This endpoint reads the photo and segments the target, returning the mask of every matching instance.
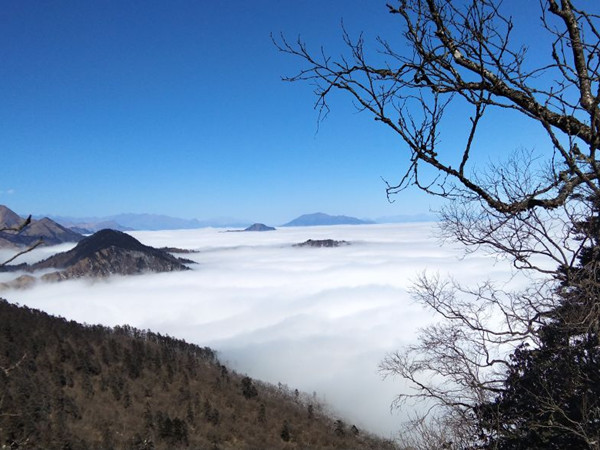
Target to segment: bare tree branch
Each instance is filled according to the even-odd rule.
[[[44,243],[43,239],[39,239],[39,240],[28,246],[25,249],[18,251],[13,256],[6,260],[0,263],[0,268],[4,267],[19,257],[25,254],[30,252],[36,248]],[[12,227],[5,226],[0,228],[0,233],[4,232],[8,232],[12,235],[21,233],[32,221],[32,217],[30,214],[23,222],[16,226]]]
[[[320,121],[330,112],[330,95],[337,90],[350,97],[357,108],[395,132],[406,151],[407,169],[398,175],[397,182],[386,182],[388,199],[412,186],[449,201],[441,212],[441,237],[464,244],[466,253],[482,251],[512,262],[515,270],[532,275],[528,288],[514,293],[490,281],[469,288],[438,276],[424,275],[415,282],[413,298],[437,314],[441,321],[421,331],[417,343],[387,357],[379,367],[385,376],[400,376],[414,389],[397,397],[396,406],[411,399],[430,402],[425,416],[434,415],[434,420],[413,422],[423,433],[422,448],[453,448],[448,436],[455,440],[471,426],[479,405],[503,395],[507,372],[512,366],[511,353],[524,345],[541,346],[544,327],[557,320],[558,304],[567,292],[578,291],[579,304],[560,317],[561,326],[580,332],[600,326],[600,308],[595,294],[600,282],[600,263],[580,268],[580,260],[592,249],[600,255],[597,233],[591,224],[598,220],[600,199],[600,162],[597,157],[600,140],[600,15],[583,0],[540,0],[539,22],[528,21],[546,41],[536,43],[536,57],[531,57],[528,42],[516,42],[515,23],[500,0],[396,0],[386,5],[393,18],[398,21],[406,49],[396,49],[383,37],[378,37],[379,53],[369,58],[362,33],[355,40],[343,29],[347,55],[334,60],[323,48],[313,53],[300,38],[291,43],[282,35],[273,41],[281,52],[301,59],[304,67],[284,81],[312,83]],[[484,168],[474,163],[487,153],[487,138],[480,125],[494,114],[515,113],[546,136],[536,150],[507,151]],[[574,421],[542,392],[539,401],[548,410],[564,416],[560,426],[590,445],[594,442],[580,422]],[[466,106],[471,116],[465,118],[464,140],[443,140],[444,125],[456,110],[464,111]],[[483,444],[474,432],[472,439],[456,449]]]

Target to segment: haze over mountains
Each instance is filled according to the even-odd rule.
[[[72,217],[56,216],[50,215],[54,220],[66,227],[77,229],[86,230],[88,234],[106,228],[116,229],[121,231],[144,230],[151,231],[173,229],[193,229],[209,227],[217,228],[240,227],[247,227],[253,223],[250,221],[232,218],[218,218],[203,220],[178,218],[165,215],[153,214],[134,214],[128,213],[104,217],[86,217],[82,218]]]
[[[5,247],[24,249],[41,242],[46,246],[72,242],[80,242],[77,246],[65,252],[59,253],[33,264],[19,263],[2,267],[2,272],[23,272],[20,276],[0,284],[2,289],[31,287],[37,280],[50,281],[58,281],[76,278],[103,278],[113,275],[130,275],[151,272],[166,272],[190,269],[184,265],[192,261],[171,256],[172,251],[167,248],[160,249],[146,246],[131,236],[119,230],[133,231],[137,228],[153,231],[170,228],[175,229],[215,228],[216,223],[212,222],[213,226],[205,227],[206,223],[195,219],[189,220],[160,215],[144,214],[125,214],[99,219],[80,219],[88,222],[84,222],[71,218],[58,218],[71,229],[59,224],[47,217],[36,220],[27,219],[27,226],[22,228],[26,220],[5,206],[0,206],[0,228],[6,228],[0,235],[0,248]],[[368,225],[376,222],[343,215],[333,216],[323,213],[314,213],[300,216],[281,227],[303,227],[349,225]],[[338,246],[338,241],[333,239],[317,240],[309,239],[305,242],[294,244],[301,247],[327,247]],[[260,232],[277,230],[276,228],[260,223],[255,223],[242,229],[228,230],[233,231]],[[96,232],[99,227],[109,227]],[[91,234],[86,239],[82,234]],[[35,273],[41,270],[46,273]]]
[[[49,215],[49,217],[63,226],[84,234],[90,234],[101,229],[109,228],[123,231],[144,230],[148,231],[186,229],[195,229],[208,227],[217,228],[245,228],[261,222],[234,218],[218,218],[202,220],[196,219],[187,219],[155,214],[120,214],[106,217],[88,217],[80,218]],[[343,215],[331,215],[320,212],[302,215],[279,226],[314,226],[337,225],[351,225],[381,223],[401,223],[421,221],[425,222],[434,220],[434,216],[429,214],[411,215],[397,215],[377,218],[373,220],[369,219],[360,219],[355,217]]]

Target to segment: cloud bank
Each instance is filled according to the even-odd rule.
[[[228,233],[213,229],[137,232],[130,233],[147,245],[196,249],[198,253],[183,255],[197,262],[191,272],[154,274],[92,282],[79,280],[37,286],[27,291],[10,291],[3,294],[9,300],[81,322],[109,325],[126,324],[170,335],[218,350],[222,360],[238,371],[269,382],[286,384],[291,388],[317,394],[347,421],[385,436],[393,436],[406,413],[390,411],[390,404],[397,393],[405,388],[399,380],[382,380],[376,368],[386,354],[414,340],[418,329],[433,320],[432,316],[412,301],[407,291],[415,277],[424,270],[450,274],[463,281],[508,279],[510,268],[484,255],[471,255],[463,260],[459,249],[439,244],[431,224],[381,225],[290,228],[261,233]],[[353,245],[334,248],[298,248],[291,245],[311,239],[349,240]],[[50,249],[27,257],[45,257]]]

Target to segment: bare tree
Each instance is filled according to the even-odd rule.
[[[511,261],[516,269],[533,274],[530,287],[523,292],[510,292],[489,282],[469,287],[426,273],[416,282],[413,293],[416,299],[439,314],[441,322],[424,330],[416,344],[386,357],[381,366],[384,373],[407,379],[415,390],[398,396],[397,403],[412,399],[428,402],[434,410],[442,411],[435,424],[460,424],[447,429],[461,430],[474,422],[475,406],[501,395],[512,351],[525,343],[540,345],[540,332],[557,306],[557,284],[580,288],[591,279],[578,279],[578,262],[586,248],[596,245],[595,236],[578,225],[598,215],[597,203],[600,196],[600,161],[596,155],[600,142],[600,8],[587,2],[574,0],[540,0],[537,26],[546,41],[536,43],[536,56],[529,55],[528,42],[515,41],[515,23],[500,0],[399,0],[386,5],[392,17],[398,20],[406,48],[398,51],[383,37],[378,37],[379,52],[369,55],[363,35],[355,39],[342,30],[348,54],[335,60],[322,51],[313,53],[303,41],[290,42],[283,35],[274,40],[280,51],[301,58],[305,68],[284,80],[310,82],[316,86],[316,107],[323,118],[329,111],[328,99],[335,90],[347,93],[358,107],[395,132],[403,143],[410,165],[395,183],[387,183],[388,198],[413,185],[429,194],[451,200],[441,212],[441,236],[463,243],[466,251],[485,251]],[[483,170],[472,162],[486,150],[486,137],[479,129],[491,113],[521,117],[546,135],[545,147],[534,151],[517,149]],[[445,122],[467,107],[471,112],[464,122],[464,141],[442,140]],[[598,324],[598,307],[585,309],[586,325]],[[472,445],[479,444],[474,429]],[[586,288],[589,295],[596,291]]]
[[[18,251],[8,259],[0,263],[0,268],[5,266],[12,262],[19,257],[31,251],[37,247],[43,244],[43,240],[39,238],[39,240],[30,245],[25,248]],[[16,226],[11,227],[7,226],[3,227],[0,227],[0,233],[4,232],[8,232],[12,234],[19,234],[30,224],[32,219],[30,214],[23,222]]]
[[[308,66],[298,74],[284,79],[291,81],[308,81],[316,84],[317,106],[322,115],[330,111],[327,101],[331,91],[338,90],[348,93],[359,107],[393,130],[405,144],[410,166],[396,184],[388,184],[388,195],[394,195],[412,184],[433,195],[458,200],[460,205],[479,206],[475,211],[460,209],[469,219],[478,220],[476,214],[493,215],[495,225],[503,231],[503,221],[517,220],[535,210],[554,210],[588,194],[599,195],[600,168],[596,158],[600,128],[598,85],[600,72],[598,16],[576,8],[571,1],[542,1],[540,27],[547,31],[549,60],[538,67],[530,67],[526,45],[512,43],[513,20],[503,14],[497,0],[402,0],[386,6],[392,14],[400,18],[404,38],[410,46],[410,52],[399,53],[383,38],[379,38],[380,52],[388,59],[376,67],[368,61],[362,36],[354,41],[344,30],[344,39],[351,54],[346,58],[334,60],[324,53],[312,54],[303,42],[290,43],[282,36],[276,43],[281,51],[302,58]],[[534,170],[532,161],[517,159],[484,172],[469,170],[473,153],[485,151],[485,143],[477,131],[486,113],[493,109],[517,112],[543,129],[548,138],[544,159],[537,164],[544,172]],[[472,108],[464,144],[440,145],[440,129],[448,109],[455,105]],[[465,242],[470,245],[483,239],[477,234],[461,228]],[[509,248],[514,258],[521,260],[527,256],[528,249]],[[437,174],[432,181],[423,175],[423,166],[434,168]],[[496,241],[480,243],[495,247]],[[448,216],[456,218],[456,212],[449,211]],[[505,253],[507,249],[502,244],[499,250]]]

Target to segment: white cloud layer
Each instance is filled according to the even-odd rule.
[[[403,413],[390,413],[390,403],[403,386],[398,380],[382,380],[377,371],[378,364],[386,354],[414,340],[418,328],[432,321],[432,316],[412,301],[407,291],[415,277],[425,269],[455,276],[464,281],[508,279],[509,267],[483,255],[472,255],[462,260],[460,250],[439,244],[431,224],[386,225],[286,228],[264,233],[228,233],[212,229],[131,233],[145,244],[158,247],[167,246],[195,249],[200,253],[183,255],[198,262],[189,272],[114,278],[107,282],[71,281],[55,284],[38,285],[31,290],[2,293],[10,300],[81,322],[109,325],[126,324],[170,335],[219,350],[221,359],[237,370],[256,378],[275,383],[280,382],[309,393],[315,391],[348,421],[385,436],[392,436],[398,428]],[[353,245],[334,248],[295,248],[290,245],[310,239],[348,240]],[[47,249],[26,257],[30,259],[47,256]]]

